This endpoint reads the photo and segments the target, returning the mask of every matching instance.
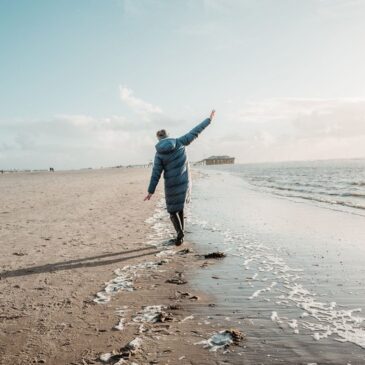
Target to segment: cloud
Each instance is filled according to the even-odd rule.
[[[120,97],[122,101],[122,102],[129,106],[134,112],[145,115],[156,114],[161,114],[162,112],[161,108],[134,96],[134,92],[130,89],[124,86],[119,86]]]
[[[71,125],[83,127],[84,126],[89,126],[95,123],[95,119],[93,117],[86,115],[68,115],[64,114],[66,115],[59,115],[54,118],[56,122],[63,123],[63,122],[68,123],[72,124]]]
[[[89,129],[90,130],[124,130],[128,131],[135,130],[142,128],[146,127],[140,123],[136,123],[130,119],[123,116],[118,115],[114,115],[102,117],[97,118],[92,116],[86,115],[74,115],[62,114],[54,117],[52,123],[56,122],[62,124],[66,124],[70,126],[85,130]]]
[[[256,126],[258,129],[260,124],[265,127],[271,129],[275,128],[277,134],[287,134],[290,127],[290,132],[299,136],[297,137],[330,135],[341,136],[345,136],[365,134],[365,99],[361,98],[316,99],[306,98],[275,98],[252,102],[248,102],[238,111],[232,114],[231,117],[237,120],[242,125]]]
[[[217,119],[198,141],[188,148],[191,161],[199,160],[209,155],[226,154],[235,156],[239,162],[252,162],[336,158],[365,157],[365,99],[357,98],[318,99],[314,98],[272,98],[244,102],[238,110],[231,112],[238,103],[230,104],[228,109],[217,114]],[[94,167],[147,162],[153,157],[155,140],[154,134],[157,129],[166,128],[174,135],[185,133],[194,126],[193,120],[171,118],[159,108],[136,97],[131,90],[125,88],[123,102],[136,112],[136,116],[113,115],[97,117],[85,114],[60,114],[45,120],[26,120],[1,123],[0,144],[0,168],[40,168],[51,166],[58,168],[76,168],[88,166]]]
[[[363,108],[365,105],[365,99],[361,98],[345,98],[335,99],[313,98],[271,98],[259,101],[250,101],[243,104],[243,107],[234,115],[242,120],[249,121],[265,122],[269,120],[292,120],[298,117],[308,115],[318,115],[329,114],[339,108],[346,108],[350,111],[351,109],[355,111],[358,107]]]
[[[120,86],[119,88],[121,101],[130,108],[134,112],[139,116],[138,121],[135,121],[135,126],[132,125],[128,126],[132,129],[139,129],[149,133],[154,132],[158,129],[170,129],[171,126],[173,129],[177,129],[187,123],[184,119],[180,118],[172,117],[164,112],[159,106],[152,104],[141,99],[136,97],[133,91],[129,88],[124,86]]]
[[[299,135],[306,137],[316,137],[318,138],[332,136],[332,137],[343,138],[359,136],[365,136],[365,100],[361,99],[341,99],[324,108],[320,108],[307,115],[300,115],[291,123]]]
[[[71,168],[107,166],[135,163],[143,163],[148,161],[155,142],[151,126],[147,128],[148,122],[137,123],[133,120],[118,115],[101,117],[97,118],[89,115],[64,115],[54,116],[48,120],[31,120],[5,124],[1,125],[0,144],[0,162],[1,168],[42,168],[53,165],[57,168]]]
[[[214,146],[219,146],[220,153],[227,154],[233,154],[242,162],[293,160],[365,157],[365,99],[361,98],[271,98],[243,103],[239,110],[227,114],[223,133],[215,138]]]
[[[165,128],[174,132],[184,128],[185,120],[170,117],[159,107],[136,97],[131,89],[121,86],[119,89],[121,101],[131,109],[136,115],[127,117],[123,115],[113,115],[96,117],[88,114],[59,114],[44,120],[14,120],[10,122],[1,121],[0,146],[0,160],[2,168],[40,168],[49,165],[54,165],[58,163],[58,168],[75,168],[87,166],[107,166],[120,164],[143,163],[147,162],[153,157],[155,140],[155,133],[157,129]]]

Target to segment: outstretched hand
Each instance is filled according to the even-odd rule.
[[[149,193],[148,193],[146,197],[145,196],[144,201],[150,200],[153,194]]]
[[[211,121],[214,117],[215,115],[215,110],[213,109],[211,112],[210,117]]]

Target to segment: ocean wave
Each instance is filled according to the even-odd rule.
[[[360,192],[332,192],[330,188],[329,190],[331,191],[316,190],[312,189],[299,189],[286,186],[268,185],[260,185],[260,187],[262,187],[274,190],[293,192],[297,193],[301,193],[310,195],[310,194],[314,195],[317,194],[326,196],[337,197],[342,198],[340,197],[353,198],[361,198],[361,199],[365,198],[365,194]]]
[[[286,194],[288,195],[278,194],[276,192],[276,195],[284,196],[286,197],[293,198],[297,198],[316,202],[328,204],[333,205],[338,205],[347,207],[357,209],[365,210],[365,206],[351,202],[332,200],[322,199],[318,197],[299,195],[294,195]]]
[[[253,185],[258,186],[270,188],[276,188],[282,190],[290,190],[302,192],[316,192],[321,190],[319,189],[324,189],[333,191],[342,190],[346,187],[340,186],[329,185],[329,182],[325,182],[321,184],[306,183],[286,181],[270,181],[260,181],[263,183],[259,184],[250,181]]]
[[[340,196],[347,197],[363,198],[365,198],[365,194],[357,193],[342,193],[344,194],[340,194]]]
[[[350,182],[350,185],[359,186],[365,186],[365,181],[359,181],[355,182]]]
[[[318,202],[330,206],[342,206],[354,209],[365,209],[365,160],[360,160],[309,162],[283,163],[277,164],[235,165],[232,169],[236,175],[239,175],[257,189],[285,197],[292,198],[304,199],[308,201]]]

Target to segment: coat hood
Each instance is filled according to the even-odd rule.
[[[162,154],[166,154],[172,152],[176,147],[176,139],[172,138],[164,138],[157,143],[155,147],[157,152]]]

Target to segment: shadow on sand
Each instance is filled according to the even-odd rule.
[[[42,273],[76,269],[83,267],[94,267],[107,265],[132,259],[145,256],[154,255],[160,251],[153,247],[146,247],[138,249],[113,253],[109,253],[101,255],[77,259],[54,263],[8,271],[0,272],[0,278],[3,279],[13,277],[23,276]],[[132,252],[135,255],[129,256]],[[112,259],[111,257],[117,257]]]

